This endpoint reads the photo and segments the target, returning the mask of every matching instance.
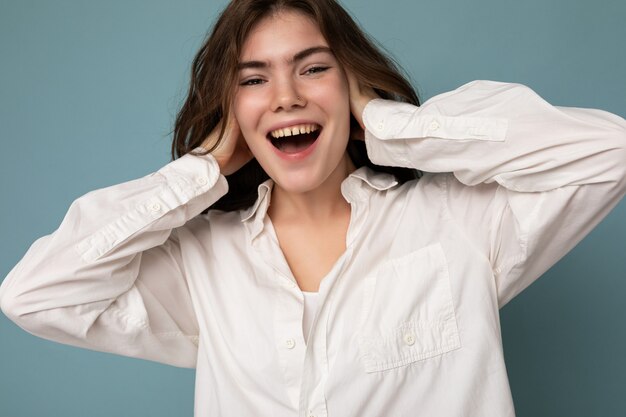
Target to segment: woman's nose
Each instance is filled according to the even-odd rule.
[[[288,111],[299,107],[303,107],[306,103],[303,95],[299,93],[298,89],[294,81],[290,80],[276,81],[272,93],[273,94],[271,108],[272,106],[272,111],[277,111],[281,110]]]

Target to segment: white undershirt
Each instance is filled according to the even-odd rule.
[[[315,316],[318,308],[318,304],[319,292],[307,292],[303,291],[304,299],[304,307],[303,324],[302,322],[303,329],[303,333],[305,341],[308,340],[309,333]]]

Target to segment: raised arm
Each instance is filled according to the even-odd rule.
[[[218,128],[208,136],[202,146],[213,150],[212,154],[203,156],[187,154],[156,172],[143,178],[88,193],[73,203],[57,231],[36,241],[5,279],[0,288],[0,305],[4,313],[21,327],[38,336],[63,343],[192,368],[196,362],[198,327],[185,275],[176,228],[198,215],[227,192],[227,183],[221,171],[234,172],[249,159],[249,154],[243,146],[236,123],[229,123],[223,142],[217,143]]]
[[[555,107],[550,105],[529,88],[522,85],[485,81],[475,81],[450,92],[434,97],[420,107],[377,99],[361,92],[362,122],[369,156],[375,164],[410,167],[433,173],[448,173],[444,188],[448,210],[466,235],[492,263],[501,306],[507,302],[546,270],[583,238],[619,201],[626,191],[626,120],[601,110]]]

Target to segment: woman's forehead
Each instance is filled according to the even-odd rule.
[[[278,59],[289,59],[302,50],[313,47],[329,47],[315,20],[297,11],[280,11],[262,19],[253,27],[242,46],[240,57],[240,61],[259,60],[266,61]]]

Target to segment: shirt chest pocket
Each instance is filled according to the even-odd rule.
[[[364,302],[358,339],[361,358],[367,372],[381,371],[402,366],[436,356],[461,347],[452,298],[445,256],[441,244],[437,243],[420,249],[402,257],[388,261],[365,279]]]

